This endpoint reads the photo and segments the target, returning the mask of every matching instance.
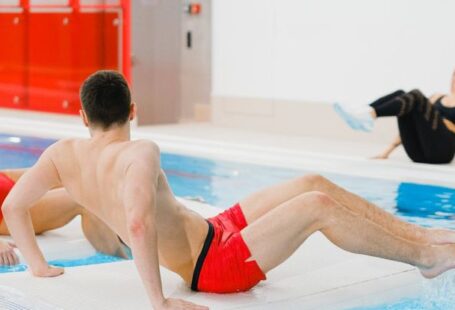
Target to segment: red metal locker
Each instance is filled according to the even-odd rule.
[[[2,43],[0,50],[0,106],[7,107],[21,108],[26,106],[26,54],[25,36],[26,26],[26,20],[24,15],[20,8],[1,8],[0,13],[0,39]]]
[[[66,9],[63,8],[55,10],[51,13],[41,12],[31,12],[28,19],[29,23],[28,48],[28,88],[29,108],[34,110],[49,111],[64,113],[77,113],[79,109],[78,92],[78,85],[73,80],[74,71],[73,73],[75,59],[78,48],[72,37],[76,25],[74,15]]]
[[[102,12],[78,12],[80,11],[74,13],[75,23],[72,29],[72,35],[71,37],[77,49],[75,52],[74,57],[72,83],[79,85],[92,73],[102,68],[103,68],[103,55],[104,51],[103,46],[103,19]]]
[[[90,0],[62,0],[58,2],[42,0],[22,0],[15,5],[22,13],[6,14],[0,10],[0,40],[4,43],[0,52],[0,106],[4,106],[62,113],[77,114],[80,108],[79,95],[79,87],[87,76],[100,69],[110,69],[122,71],[130,81],[130,37],[129,19],[130,5],[129,0],[94,1]]]
[[[107,69],[118,70],[123,71],[122,61],[123,63],[123,52],[121,44],[122,42],[122,35],[121,26],[123,22],[122,17],[120,10],[116,10],[114,11],[108,11],[104,13],[103,18],[104,40],[104,59],[103,66]]]

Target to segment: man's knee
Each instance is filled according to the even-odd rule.
[[[301,176],[301,177],[297,179],[297,181],[302,188],[308,190],[315,190],[320,191],[324,186],[327,182],[327,179],[322,176],[323,175],[315,174],[309,174],[307,175]]]
[[[328,195],[322,192],[318,191],[311,191],[298,196],[296,199],[297,200],[295,206],[299,212],[306,213],[307,215],[311,214],[314,218],[323,218],[327,217],[333,208],[337,206],[336,202]]]

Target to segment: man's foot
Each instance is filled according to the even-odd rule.
[[[429,279],[434,278],[447,271],[455,268],[455,245],[450,244],[452,245],[433,246],[432,252],[434,256],[434,261],[426,267],[418,267],[421,273],[424,277]]]
[[[367,106],[362,106],[353,108],[347,107],[338,103],[334,103],[333,107],[335,111],[352,129],[362,131],[369,132],[373,130],[374,121],[371,115],[371,107]]]

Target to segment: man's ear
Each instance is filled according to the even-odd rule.
[[[131,121],[135,119],[137,115],[137,107],[135,103],[133,102],[132,101],[130,108],[129,120]]]
[[[86,126],[84,127],[88,127],[89,125],[87,116],[85,112],[81,109],[80,111],[79,109],[79,113],[84,125]]]

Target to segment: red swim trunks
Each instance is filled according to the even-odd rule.
[[[249,290],[262,280],[267,278],[255,261],[246,261],[252,256],[240,233],[241,230],[248,225],[239,204],[227,210],[215,217],[208,219],[209,227],[209,231],[200,255],[197,261],[193,276],[191,288],[196,291],[210,292],[215,293],[230,293]]]
[[[3,219],[3,215],[1,211],[1,207],[6,197],[7,196],[14,185],[15,184],[14,181],[9,178],[9,177],[2,173],[0,173],[0,223],[1,223]]]

